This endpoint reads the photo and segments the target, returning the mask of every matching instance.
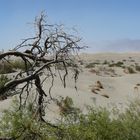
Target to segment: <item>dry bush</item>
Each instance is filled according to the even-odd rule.
[[[41,15],[35,18],[35,22],[33,23],[36,32],[34,37],[24,39],[22,42],[13,49],[6,52],[0,53],[0,61],[4,67],[1,72],[7,73],[12,72],[16,69],[21,69],[16,72],[10,81],[6,81],[0,88],[0,97],[7,96],[12,96],[19,93],[20,105],[19,110],[23,105],[25,106],[28,99],[34,94],[33,103],[36,104],[38,120],[39,121],[45,122],[44,115],[44,109],[47,105],[50,100],[55,101],[55,97],[52,97],[51,93],[51,89],[53,88],[56,77],[60,79],[64,88],[66,87],[66,79],[70,72],[72,74],[71,78],[75,83],[73,88],[77,89],[76,88],[76,84],[80,70],[78,63],[78,52],[85,47],[78,46],[81,39],[77,36],[76,32],[73,36],[73,30],[71,31],[66,30],[63,25],[51,24],[48,23],[48,20],[46,20],[46,17],[42,12]],[[50,82],[48,92],[43,87],[44,83],[45,83],[47,78]],[[16,58],[16,60],[10,60],[7,58]]]

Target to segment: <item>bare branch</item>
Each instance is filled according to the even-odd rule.
[[[54,85],[55,78],[54,74],[58,76],[62,82],[64,87],[66,87],[66,78],[68,75],[70,69],[74,74],[74,79],[76,84],[78,78],[79,73],[79,69],[76,62],[77,52],[84,47],[80,47],[78,43],[81,41],[81,38],[69,34],[64,31],[62,25],[51,25],[46,22],[44,14],[41,14],[41,16],[37,18],[36,17],[35,24],[37,31],[36,36],[34,37],[29,38],[25,39],[17,46],[12,50],[4,53],[0,54],[0,61],[4,61],[3,60],[7,61],[7,57],[9,57],[14,56],[19,58],[24,62],[23,65],[25,66],[25,70],[21,70],[16,74],[12,80],[8,81],[5,85],[0,88],[0,96],[6,95],[7,96],[12,96],[9,91],[14,91],[19,90],[20,98],[20,104],[22,104],[22,94],[27,93],[26,97],[24,100],[24,104],[26,104],[26,102],[30,93],[29,91],[33,90],[34,89],[31,89],[36,87],[37,93],[37,99],[36,97],[38,108],[37,112],[41,121],[42,119],[43,121],[43,113],[44,102],[45,98],[48,98],[48,94],[50,98],[52,99],[51,94],[51,89],[52,89]],[[48,72],[50,78],[51,76],[51,85],[49,89],[49,93],[47,94],[43,89],[43,85],[44,81],[48,78],[48,76],[46,76],[44,71]],[[59,70],[59,64],[63,69],[64,70]],[[41,79],[42,74],[44,77],[44,79],[42,82]],[[52,73],[54,68],[56,73]],[[8,64],[12,62],[8,60]],[[28,65],[29,63],[30,67],[28,69]],[[34,87],[30,86],[34,84]]]

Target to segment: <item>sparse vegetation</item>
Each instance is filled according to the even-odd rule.
[[[96,66],[94,65],[99,65],[101,63],[97,62],[93,62],[88,64],[84,67],[87,68],[94,68]]]
[[[106,60],[102,63],[105,65],[109,64],[110,63]]]
[[[3,74],[10,73],[14,72],[12,65],[11,65],[7,62],[1,62],[0,65],[0,74]]]
[[[126,111],[122,113],[121,114],[117,108],[113,108],[113,111],[109,111],[105,108],[98,108],[88,107],[88,113],[86,114],[82,114],[81,112],[68,114],[69,115],[63,116],[62,120],[54,126],[49,125],[49,122],[44,123],[36,120],[32,115],[32,111],[31,111],[30,107],[24,108],[24,110],[17,111],[17,105],[18,107],[17,101],[14,101],[14,108],[10,110],[7,110],[3,112],[3,116],[0,121],[1,125],[0,126],[0,136],[3,137],[10,137],[14,139],[21,140],[59,140],[57,139],[66,140],[68,139],[71,140],[122,140],[126,139],[131,140],[139,140],[140,138],[140,112],[139,114],[140,106],[140,102],[137,98],[137,100],[133,101],[126,110]],[[113,117],[111,118],[110,116],[112,113]]]
[[[116,63],[109,64],[109,67],[121,67],[125,64],[123,62],[119,61]]]
[[[25,62],[22,60],[15,60],[11,62],[12,68],[15,69],[26,70],[26,67],[27,66],[27,70],[30,70],[28,69],[32,66],[31,65],[28,61],[27,64],[28,65],[25,65]]]
[[[27,71],[31,66],[28,61],[26,66],[25,63],[23,60],[16,60],[12,61],[8,61],[10,62],[5,61],[0,63],[0,68],[1,66],[0,73],[1,74],[3,74],[12,73],[16,71],[16,69],[25,70],[26,70],[27,67]]]

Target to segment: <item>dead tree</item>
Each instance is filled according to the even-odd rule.
[[[23,61],[25,66],[25,70],[18,72],[14,78],[7,82],[4,86],[0,88],[0,96],[12,96],[13,94],[14,93],[19,94],[20,100],[20,105],[25,105],[27,100],[30,95],[30,90],[32,90],[32,86],[35,86],[37,91],[37,113],[39,117],[40,120],[44,121],[43,116],[43,111],[45,98],[49,98],[53,100],[53,97],[51,97],[51,89],[53,86],[55,80],[55,76],[56,72],[57,72],[62,82],[64,87],[66,87],[66,78],[68,74],[69,70],[73,71],[74,76],[73,77],[76,83],[76,81],[79,73],[79,69],[76,62],[75,61],[79,50],[83,48],[78,45],[79,41],[81,40],[80,38],[73,35],[71,35],[65,32],[62,25],[51,25],[46,22],[44,14],[41,14],[40,16],[35,19],[36,36],[29,38],[25,39],[17,46],[14,49],[4,53],[0,54],[0,61],[9,61],[9,63],[11,63],[7,57],[11,57],[13,56],[19,58]],[[51,77],[51,85],[49,91],[49,93],[45,93],[45,92],[42,87],[44,81],[49,77]],[[21,96],[26,93],[26,98],[24,98],[24,103]],[[63,73],[59,70],[60,64],[62,68],[63,66]],[[42,80],[40,75],[44,75],[44,79]],[[46,75],[45,76],[44,70],[46,70],[48,74]],[[30,66],[29,70],[27,65],[31,65]]]

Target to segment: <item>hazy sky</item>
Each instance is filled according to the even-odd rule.
[[[76,27],[78,30],[80,35],[92,51],[136,51],[140,50],[140,0],[0,0],[0,49],[5,48],[11,48],[20,43],[21,39],[28,37],[31,33],[33,28],[31,24],[36,16],[40,14],[41,11],[45,10],[48,16],[50,21],[56,23],[64,23],[68,27]]]

